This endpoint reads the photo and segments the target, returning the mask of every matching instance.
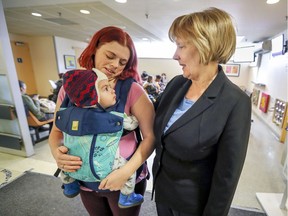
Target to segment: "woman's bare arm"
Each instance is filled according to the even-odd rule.
[[[81,158],[80,158],[76,156],[72,156],[67,154],[68,150],[63,144],[63,135],[62,131],[58,129],[54,123],[49,136],[49,144],[51,152],[59,168],[68,172],[74,172],[81,167],[82,163]],[[56,112],[59,110],[61,103],[58,98],[56,105],[55,113],[54,115],[54,119],[56,116]],[[55,118],[54,121],[55,123]]]

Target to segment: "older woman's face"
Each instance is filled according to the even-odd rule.
[[[113,41],[113,42],[106,43],[102,45],[96,50],[94,62],[95,62],[95,67],[104,73],[105,73],[108,78],[113,78],[119,76],[122,72],[128,62],[128,61],[130,57],[130,52],[128,48],[128,47],[120,45],[118,42]]]
[[[180,39],[176,39],[176,42],[177,48],[174,54],[173,59],[177,60],[178,61],[180,66],[182,66],[183,74],[183,76],[189,79],[193,79],[198,77],[199,76],[200,60],[199,52],[198,51],[193,43],[189,43],[186,41]]]

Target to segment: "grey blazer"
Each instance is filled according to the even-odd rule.
[[[177,107],[185,95],[192,82],[181,75],[171,80],[155,105],[156,111],[156,116],[154,126],[154,131],[156,139],[156,154],[153,165],[153,171],[155,195],[155,201],[181,212],[185,212],[195,216],[201,215],[218,216],[227,216],[245,159],[249,137],[251,121],[251,100],[243,91],[229,80],[219,66],[218,74],[214,80],[203,94],[187,112],[182,116],[163,134],[164,128]]]

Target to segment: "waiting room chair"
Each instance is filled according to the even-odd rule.
[[[33,128],[35,131],[36,140],[35,141],[32,135],[32,139],[34,145],[36,143],[42,141],[48,138],[51,130],[52,128],[53,123],[54,119],[50,119],[45,121],[39,121],[36,117],[32,112],[28,111],[28,114],[27,119],[29,127]],[[48,124],[49,126],[49,132],[48,136],[45,136],[40,138],[40,128],[43,128],[41,127]]]

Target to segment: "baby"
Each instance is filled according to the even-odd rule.
[[[116,96],[115,91],[109,84],[107,76],[97,69],[93,69],[93,71],[85,70],[75,70],[66,72],[63,77],[63,86],[67,95],[72,103],[81,108],[93,108],[103,110],[113,107],[116,103]],[[97,174],[100,179],[100,181],[105,178],[110,171],[108,167],[110,166],[111,170],[117,169],[125,164],[128,161],[120,155],[119,146],[119,141],[123,132],[121,130],[120,133],[112,133],[112,139],[111,138],[111,133],[107,134],[98,134],[96,141],[97,151],[93,153],[94,157],[93,162],[97,169],[103,170],[103,174]],[[135,194],[134,192],[136,177],[136,173],[134,173],[128,180],[121,190],[118,204],[120,208],[126,208],[138,205],[143,202],[143,196],[140,194]],[[77,173],[61,172],[61,179],[63,183],[64,195],[71,198],[77,196],[80,191],[80,185],[78,180],[85,181],[89,175],[77,178],[72,176],[77,176]],[[127,130],[131,131],[138,127],[138,122],[135,117],[124,114],[123,117],[123,128]],[[68,147],[69,153],[77,155],[77,149],[69,146],[69,139],[65,139],[65,133],[64,135],[64,145]],[[83,163],[80,169],[87,169],[91,170],[89,162],[87,163]],[[92,144],[90,139],[88,142],[89,148],[85,145],[79,144],[80,148],[84,147],[89,150]],[[112,146],[113,144],[115,147],[108,149],[108,146]],[[114,144],[108,143],[111,139]],[[103,162],[104,160],[106,164],[104,166]],[[109,139],[105,138],[109,136]],[[116,145],[114,145],[116,139]],[[111,164],[113,165],[111,169]]]

